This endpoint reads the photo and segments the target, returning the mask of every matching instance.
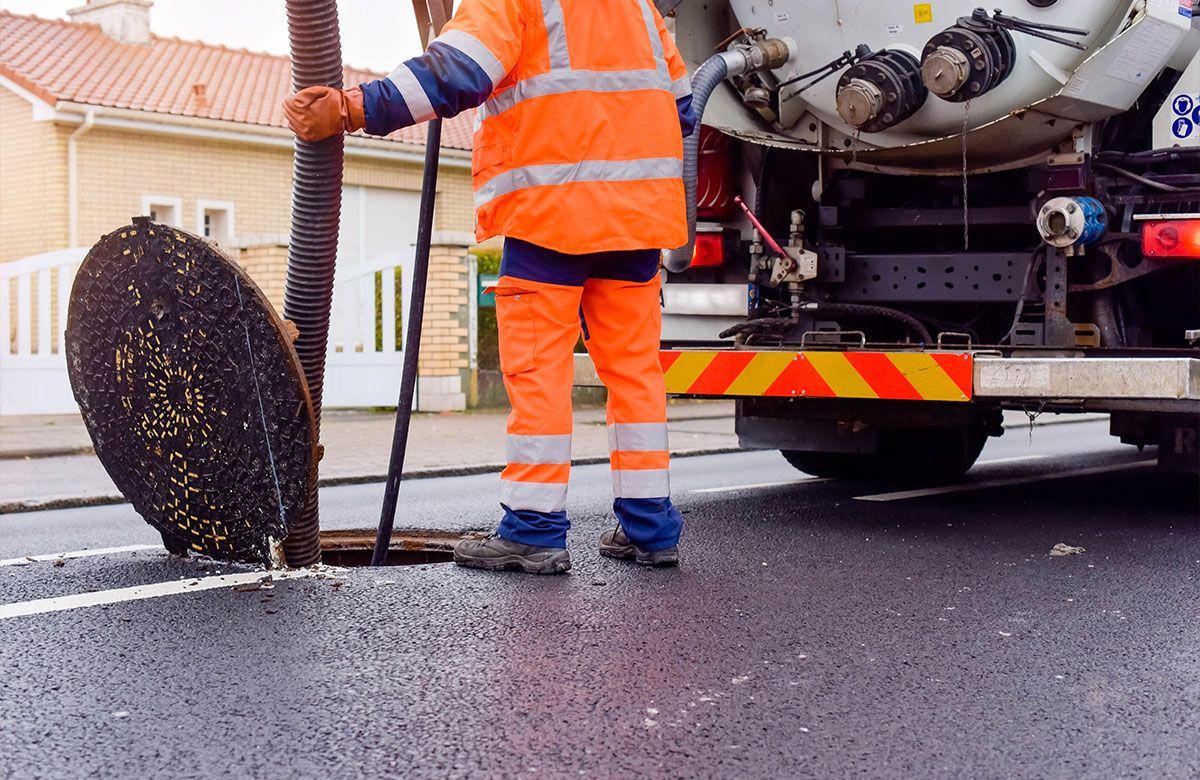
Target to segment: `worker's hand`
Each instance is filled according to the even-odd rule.
[[[357,87],[347,90],[340,90],[325,86],[308,87],[288,97],[283,102],[284,111],[290,128],[301,139],[307,141],[318,141],[346,132],[353,132],[365,127],[365,120],[362,90]]]

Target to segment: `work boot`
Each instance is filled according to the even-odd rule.
[[[600,538],[599,549],[601,555],[617,559],[633,559],[638,565],[658,567],[673,567],[679,565],[679,552],[678,545],[652,552],[646,552],[632,543],[618,523],[616,528],[603,532]]]
[[[571,567],[569,552],[564,548],[546,547],[522,544],[508,540],[494,534],[483,539],[475,540],[464,540],[456,544],[453,553],[454,562],[460,566],[496,571],[510,570],[542,575],[566,573]]]

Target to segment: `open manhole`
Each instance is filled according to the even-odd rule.
[[[477,539],[486,536],[483,532],[457,532],[415,529],[396,529],[393,533],[385,566],[396,566],[451,562],[454,545],[464,539]],[[321,562],[327,565],[347,567],[365,567],[370,566],[375,538],[375,529],[354,529],[350,530],[323,530],[320,535]]]

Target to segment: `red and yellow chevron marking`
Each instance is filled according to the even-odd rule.
[[[973,359],[970,353],[919,352],[757,351],[713,351],[663,350],[661,356],[668,394],[752,397],[800,397],[962,402],[971,400],[973,385]]]

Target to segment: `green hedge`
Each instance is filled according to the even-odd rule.
[[[479,368],[483,370],[499,370],[498,334],[496,316],[496,310],[492,308],[479,308],[478,313],[478,324],[477,341]],[[471,252],[476,258],[479,276],[499,274],[501,251],[493,249],[476,249]]]

